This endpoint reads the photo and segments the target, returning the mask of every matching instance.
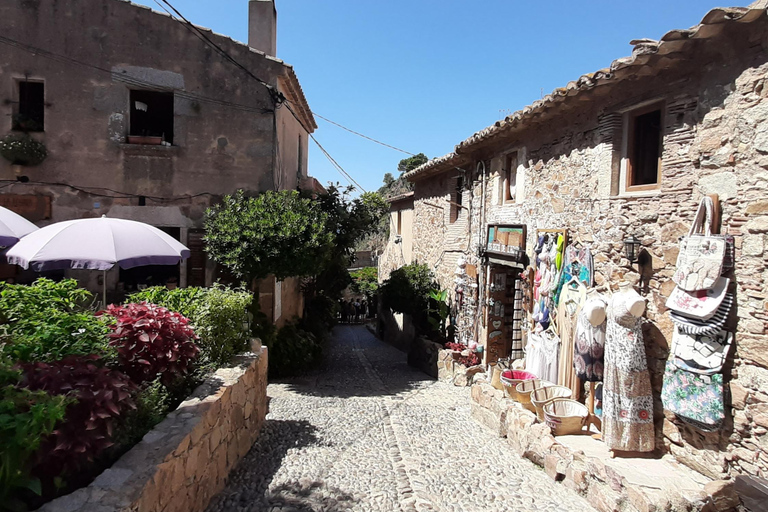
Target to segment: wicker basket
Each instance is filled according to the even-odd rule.
[[[534,390],[553,385],[552,383],[542,380],[537,378],[537,379],[526,380],[518,384],[515,389],[516,400],[521,403],[524,407],[534,413],[535,409],[531,402],[531,394]]]
[[[509,398],[516,399],[515,389],[518,384],[524,381],[537,378],[534,374],[519,370],[507,370],[502,373],[500,378],[504,387],[505,395]]]
[[[531,402],[535,409],[539,421],[544,422],[545,420],[543,406],[556,398],[571,398],[572,394],[572,390],[570,388],[563,386],[555,385],[537,389],[531,393]]]
[[[586,422],[588,415],[588,409],[582,404],[574,400],[562,398],[555,398],[543,406],[546,424],[551,428],[553,435],[557,436],[573,434],[580,432],[583,428]]]

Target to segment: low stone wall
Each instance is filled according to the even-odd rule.
[[[455,350],[445,349],[438,352],[437,371],[438,373],[437,378],[442,381],[450,382],[456,386],[463,387],[470,386],[473,381],[474,375],[483,372],[483,365],[477,365],[469,367],[458,362],[462,353]]]
[[[438,378],[438,355],[443,347],[440,343],[433,342],[423,337],[417,337],[413,342],[408,352],[407,361],[410,366],[417,368],[434,378]]]
[[[481,378],[471,389],[472,397],[471,414],[474,419],[501,437],[506,437],[508,442],[518,454],[543,467],[547,475],[584,496],[599,512],[631,511],[648,512],[678,510],[712,512],[734,510],[739,503],[731,481],[700,479],[701,485],[675,486],[674,467],[659,459],[612,459],[588,455],[584,451],[571,448],[554,437],[548,425],[538,422],[535,414],[525,409],[518,403],[505,397],[502,391],[494,388]],[[626,478],[634,472],[646,472],[648,479],[668,480],[654,487],[639,484]],[[690,483],[689,468],[680,468],[680,480]],[[581,439],[581,444],[594,440],[586,436],[564,436],[570,441]],[[672,476],[653,473],[655,468],[665,468]]]
[[[48,503],[39,510],[45,512],[200,512],[205,510],[211,498],[224,488],[229,473],[248,451],[257,438],[267,412],[267,349],[262,347],[259,353],[241,356],[234,361],[233,367],[218,370],[184,402],[162,422],[144,436],[142,440],[88,486]]]

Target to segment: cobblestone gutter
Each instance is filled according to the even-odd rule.
[[[536,422],[536,416],[518,403],[503,396],[503,392],[494,388],[481,377],[471,387],[472,403],[471,415],[479,423],[488,428],[500,437],[506,437],[508,443],[518,454],[543,467],[549,477],[584,496],[591,505],[601,512],[628,511],[635,512],[688,511],[719,512],[733,510],[739,505],[739,497],[735,494],[731,481],[719,480],[712,481],[672,461],[669,455],[659,459],[609,459],[603,444],[587,435],[554,437],[546,424]]]
[[[39,512],[196,512],[205,510],[211,498],[223,489],[230,472],[249,450],[258,436],[267,412],[267,349],[261,348],[259,353],[242,356],[233,361],[233,367],[219,369],[184,402],[162,422],[144,436],[143,440],[94,480],[89,486],[46,504]]]

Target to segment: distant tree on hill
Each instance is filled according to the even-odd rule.
[[[398,165],[398,172],[403,173],[409,172],[424,164],[429,160],[427,156],[422,153],[420,153],[411,157],[401,160]]]

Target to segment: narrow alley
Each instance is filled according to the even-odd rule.
[[[304,377],[269,384],[270,414],[259,439],[231,476],[228,487],[210,504],[208,511],[423,511],[584,511],[592,509],[582,498],[561,485],[553,483],[539,467],[513,453],[504,440],[494,436],[469,418],[469,388],[458,388],[431,379],[407,365],[405,354],[382,342],[361,326],[338,326],[326,351],[325,363],[318,371]]]

